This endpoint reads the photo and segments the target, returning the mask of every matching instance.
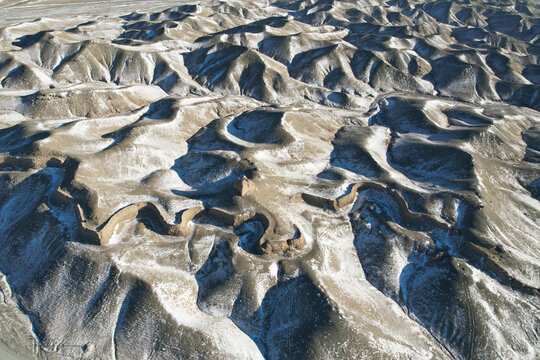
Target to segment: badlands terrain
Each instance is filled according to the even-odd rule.
[[[539,359],[540,345],[540,7],[537,1],[300,0],[296,1],[126,1],[0,0],[0,358],[98,359]]]

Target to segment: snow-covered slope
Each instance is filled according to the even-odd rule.
[[[445,359],[534,359],[540,356],[540,170],[539,7],[534,1],[353,1],[339,0],[259,1],[40,1],[0,1],[0,339],[25,357],[109,359]]]

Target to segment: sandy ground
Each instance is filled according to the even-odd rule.
[[[27,1],[13,1],[5,0],[0,2],[0,24],[6,24],[27,21],[33,21],[37,19],[46,17],[58,19],[79,16],[117,16],[136,11],[157,11],[168,8],[182,3],[182,1],[129,1],[122,0],[102,1],[49,1],[45,0]]]
[[[0,354],[2,354],[2,359],[9,360],[27,360],[32,358],[23,356],[10,348],[5,343],[0,341]]]

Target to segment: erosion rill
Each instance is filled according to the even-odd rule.
[[[130,1],[0,0],[0,358],[103,359],[536,359],[540,357],[540,8],[537,1],[300,0],[296,1]]]

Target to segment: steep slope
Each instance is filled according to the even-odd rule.
[[[533,2],[493,1],[327,0],[269,1],[249,0],[98,2],[34,0],[0,2],[0,343],[33,358],[199,359],[537,359],[540,355],[540,246],[540,173],[539,6]]]

